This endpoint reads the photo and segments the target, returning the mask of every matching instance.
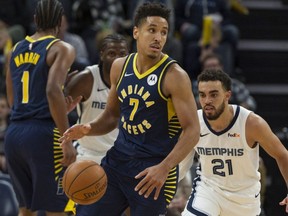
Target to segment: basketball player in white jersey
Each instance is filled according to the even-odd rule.
[[[201,130],[199,143],[194,147],[196,151],[200,156],[200,161],[201,167],[197,173],[198,175],[194,180],[192,193],[181,216],[190,216],[194,215],[201,216],[255,216],[260,214],[260,173],[258,172],[259,160],[259,145],[271,156],[276,160],[283,177],[288,185],[288,151],[272,131],[267,123],[263,118],[252,112],[240,106],[228,104],[231,93],[231,80],[229,76],[221,70],[217,69],[209,69],[202,72],[198,77],[198,84],[199,98],[202,110],[198,110],[198,114]],[[286,196],[280,204],[286,207],[286,211],[288,214],[288,199]],[[286,191],[287,187],[282,189]]]
[[[77,124],[86,123],[96,118],[104,110],[106,105],[111,83],[110,80],[110,71],[113,61],[117,58],[125,56],[129,54],[127,42],[123,36],[116,34],[105,36],[100,46],[100,62],[96,65],[89,66],[82,71],[73,73],[69,79],[65,88],[65,94],[70,97],[75,98],[82,96],[82,101],[77,106],[77,111],[79,118]],[[100,164],[102,159],[113,144],[118,134],[118,129],[115,129],[107,134],[100,136],[86,136],[76,141],[77,151],[77,160],[93,160]],[[89,205],[77,205],[76,210],[76,215],[94,215],[94,204]]]
[[[86,123],[96,118],[104,109],[106,105],[110,86],[110,69],[113,62],[116,58],[128,55],[128,45],[124,37],[117,34],[109,35],[104,38],[100,46],[100,62],[96,65],[89,66],[82,71],[72,75],[65,88],[65,94],[75,98],[82,95],[82,100],[80,104],[77,105],[77,111],[79,118],[77,124]],[[93,160],[100,164],[102,159],[113,144],[118,134],[118,128],[105,135],[101,136],[86,136],[78,140],[77,149],[78,154],[77,156],[77,160]]]

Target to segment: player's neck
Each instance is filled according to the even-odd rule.
[[[156,58],[152,58],[148,56],[143,55],[138,53],[136,61],[136,65],[137,69],[140,74],[144,73],[156,64],[163,58],[164,54],[162,53],[158,56]]]
[[[40,38],[48,36],[52,36],[57,37],[57,34],[55,30],[49,30],[45,31],[40,31],[34,32],[36,33],[32,35],[31,38],[35,39],[36,40]]]
[[[102,65],[102,66],[103,67],[99,66],[100,73],[103,75],[101,76],[105,84],[108,85],[109,89],[111,85],[110,78],[110,74],[106,68]]]
[[[234,115],[234,111],[232,106],[228,105],[225,108],[224,112],[221,114],[217,120],[208,120],[209,123],[212,129],[217,132],[222,131],[228,127],[233,119]]]

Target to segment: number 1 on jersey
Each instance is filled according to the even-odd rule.
[[[27,104],[29,100],[29,73],[28,71],[24,71],[22,77],[21,81],[22,83],[22,102],[23,104]]]

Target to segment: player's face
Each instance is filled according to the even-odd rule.
[[[150,16],[139,26],[138,27],[134,27],[133,34],[135,40],[136,38],[137,42],[137,51],[138,53],[142,53],[153,59],[158,57],[161,53],[164,46],[166,42],[168,34],[168,22],[164,18],[157,16]]]
[[[215,120],[219,118],[224,111],[226,106],[228,105],[228,102],[231,95],[231,91],[226,91],[224,90],[220,81],[209,81],[207,82],[199,82],[198,86],[199,96],[199,101],[201,105],[204,114],[208,120]]]
[[[100,57],[102,62],[103,62],[103,68],[104,72],[110,73],[111,66],[114,60],[117,58],[126,56],[129,53],[127,45],[125,42],[118,42],[120,43],[114,42],[108,42],[105,50],[101,51]]]

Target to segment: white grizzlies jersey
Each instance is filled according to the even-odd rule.
[[[85,101],[77,105],[77,112],[79,116],[78,123],[86,123],[98,117],[103,111],[105,109],[109,92],[109,88],[107,86],[102,80],[100,72],[98,65],[95,65],[85,68],[91,71],[94,80],[92,89],[90,97]],[[106,154],[107,150],[109,150],[113,144],[118,134],[118,128],[109,133],[101,136],[85,136],[77,141],[80,145],[77,149],[81,160],[81,154],[83,157],[83,159],[93,159],[94,155],[98,164],[100,161]]]
[[[200,171],[201,180],[213,187],[219,188],[223,191],[227,191],[236,193],[244,190],[253,193],[260,189],[260,173],[258,172],[259,162],[259,144],[254,148],[249,147],[246,141],[245,126],[247,118],[251,111],[239,106],[233,105],[234,115],[233,119],[225,130],[218,132],[214,131],[210,126],[207,120],[203,116],[202,110],[198,110],[198,114],[201,128],[200,139],[198,143],[195,147],[196,152],[200,155],[201,173]]]

